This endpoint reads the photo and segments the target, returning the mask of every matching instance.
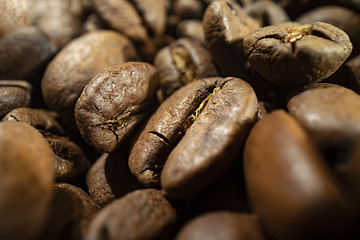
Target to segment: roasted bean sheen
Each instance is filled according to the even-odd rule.
[[[161,105],[148,122],[132,149],[129,161],[130,169],[140,182],[146,186],[159,186],[161,173],[161,185],[166,191],[168,196],[177,197],[183,197],[191,195],[206,187],[223,174],[233,161],[249,128],[255,120],[257,108],[257,99],[251,87],[245,81],[235,78],[208,78],[190,83],[177,91]]]
[[[156,69],[149,63],[137,62],[128,62],[116,68],[112,68],[96,76],[87,84],[77,102],[75,108],[75,115],[77,125],[81,134],[87,143],[97,150],[105,152],[112,152],[118,148],[123,141],[140,121],[144,119],[151,109],[154,102],[155,92],[157,85],[157,79],[155,76]]]
[[[293,22],[288,22],[261,28],[246,35],[244,39],[244,50],[247,54],[252,67],[261,75],[266,79],[277,84],[290,86],[297,85],[302,85],[323,80],[335,72],[344,62],[349,56],[352,50],[352,45],[347,34],[340,29],[327,23],[319,22],[307,25],[303,25]]]

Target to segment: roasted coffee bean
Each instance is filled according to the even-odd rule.
[[[0,62],[2,63],[0,66],[0,79],[17,79],[32,80],[32,75],[46,64],[55,53],[56,49],[50,40],[48,36],[37,28],[32,26],[19,28],[9,32],[0,39]]]
[[[180,38],[190,38],[196,40],[201,43],[201,44],[206,45],[205,41],[205,37],[203,27],[202,21],[198,20],[184,20],[180,22],[177,27],[177,36]]]
[[[89,190],[90,197],[99,205],[102,206],[107,204],[118,198],[119,198],[132,191],[142,188],[142,186],[137,180],[131,173],[128,164],[128,150],[121,147],[118,151],[110,154],[106,153],[101,156],[92,166],[88,172],[86,176],[86,184]]]
[[[49,108],[57,112],[65,124],[76,129],[74,114],[74,108],[77,100],[86,84],[95,76],[108,68],[116,66],[125,62],[138,59],[137,53],[133,45],[127,38],[120,34],[109,30],[102,30],[88,33],[72,41],[57,54],[47,67],[42,80],[41,85],[44,100]]]
[[[263,26],[268,26],[281,23],[290,21],[289,17],[283,8],[282,8],[276,3],[271,1],[265,0],[261,0],[248,5],[243,9],[246,13],[246,14],[258,21],[260,26],[265,27]]]
[[[145,189],[132,192],[104,207],[95,217],[91,223],[85,239],[88,240],[96,240],[105,239],[109,240],[122,239],[167,239],[171,227],[177,220],[177,214],[175,210],[164,196],[160,190],[150,189]]]
[[[347,34],[340,29],[326,23],[318,22],[307,25],[302,25],[293,22],[289,22],[271,26],[264,27],[247,35],[244,39],[244,49],[249,58],[252,67],[261,75],[266,79],[277,84],[286,86],[303,85],[314,82],[320,81],[328,77],[338,69],[349,56],[352,50],[352,45]]]
[[[317,22],[323,22],[331,24],[343,30],[349,37],[353,45],[352,55],[359,53],[360,49],[359,45],[360,43],[360,38],[359,34],[360,28],[360,14],[357,12],[351,9],[339,6],[323,6],[311,10],[303,14],[296,19],[296,21],[303,25],[307,24],[311,24]]]
[[[187,38],[182,38],[174,42],[168,46],[160,50],[157,54],[155,58],[154,64],[157,69],[157,73],[159,77],[159,84],[160,86],[157,94],[158,98],[161,102],[167,98],[178,89],[191,82],[203,78],[210,77],[214,77],[218,75],[216,68],[212,61],[211,54],[199,43],[194,40]]]
[[[160,173],[161,175],[161,184],[168,196],[179,198],[187,197],[201,191],[212,183],[223,174],[233,161],[250,127],[255,120],[257,108],[257,99],[251,87],[241,79],[231,78],[207,78],[193,82],[183,87],[176,92],[162,104],[148,122],[133,147],[129,159],[129,165],[132,172],[144,186],[160,186]]]
[[[327,85],[328,87],[310,89],[292,97],[288,103],[288,107],[289,111],[301,124],[310,134],[313,139],[322,146],[327,147],[333,147],[345,145],[349,145],[360,133],[360,95],[359,95],[351,90],[340,86],[332,85]]]
[[[131,132],[150,112],[154,105],[155,96],[158,80],[155,75],[156,70],[151,64],[142,62],[129,62],[114,68],[112,68],[96,76],[87,84],[77,102],[75,108],[75,116],[77,125],[81,134],[87,143],[95,149],[105,152],[114,152]]]
[[[263,240],[268,239],[266,238],[261,225],[256,216],[241,213],[225,211],[218,211],[216,212],[208,212],[207,214],[201,215],[189,221],[178,233],[175,238],[177,240],[198,240],[203,239],[214,240],[218,239],[235,240],[250,240],[254,239],[259,240]]]
[[[16,108],[21,107],[26,107],[30,105],[31,103],[31,95],[32,87],[28,82],[19,80],[0,80],[0,118],[1,118],[7,113]]]
[[[44,226],[39,238],[45,240],[49,239],[56,240],[64,240],[62,239],[74,240],[83,239],[88,229],[91,220],[99,208],[98,207],[83,190],[70,184],[63,183],[54,185],[53,195],[46,221],[46,225]]]
[[[54,154],[55,172],[55,181],[68,181],[77,179],[83,176],[90,166],[90,162],[80,147],[68,137],[63,129],[57,121],[57,113],[40,109],[22,108],[18,108],[5,115],[2,121],[14,121],[27,123],[40,131],[49,143]]]
[[[165,31],[166,23],[166,9],[167,5],[166,0],[134,0],[130,1],[126,0],[94,0],[93,3],[97,13],[111,28],[120,32],[130,39],[139,47],[139,51],[144,59],[148,60],[152,59],[156,52],[156,38],[161,37]]]
[[[311,139],[295,118],[291,116],[281,109],[271,113],[256,124],[252,129],[246,142],[244,154],[244,169],[250,202],[269,234],[275,239],[351,239],[354,228],[352,220],[353,210],[344,195],[343,190]]]
[[[247,59],[244,53],[243,46],[243,39],[245,35],[256,30],[260,27],[257,21],[246,15],[243,9],[236,2],[226,1],[213,1],[206,9],[203,19],[203,25],[206,41],[210,51],[215,61],[224,75],[229,76],[243,77],[247,75],[246,65]]]
[[[27,124],[15,122],[0,122],[0,223],[0,239],[7,239],[22,240],[35,239],[45,223],[45,218],[48,211],[52,193],[53,185],[53,154],[47,142],[37,130]]]

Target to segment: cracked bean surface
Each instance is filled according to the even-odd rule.
[[[301,25],[294,22],[288,22],[262,28],[246,35],[244,39],[244,50],[248,57],[252,67],[264,78],[276,84],[289,86],[302,85],[323,80],[331,75],[340,67],[349,56],[352,50],[352,45],[347,34],[340,29],[332,25],[321,22],[305,25]]]
[[[142,62],[128,62],[116,68],[110,69],[94,77],[84,89],[76,104],[75,111],[75,116],[77,125],[81,134],[87,143],[95,149],[104,152],[112,152],[118,148],[123,141],[134,128],[147,114],[153,102],[157,85],[157,80],[155,77],[155,69],[151,64]]]
[[[207,78],[195,81],[181,88],[167,99],[150,119],[134,145],[129,158],[129,165],[132,172],[144,186],[158,187],[161,185],[165,190],[168,197],[181,198],[194,194],[213,182],[228,168],[234,159],[245,134],[251,125],[255,121],[257,108],[257,99],[250,85],[240,79],[232,77],[228,78]]]

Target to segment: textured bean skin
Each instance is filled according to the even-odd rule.
[[[244,39],[244,49],[253,68],[262,76],[266,79],[277,84],[289,86],[306,84],[320,81],[328,77],[336,71],[344,62],[349,56],[352,50],[352,45],[347,34],[340,29],[327,23],[317,22],[310,25],[303,25],[293,22],[288,22],[262,28],[247,35]]]
[[[67,46],[63,48],[49,64],[46,69],[41,83],[41,87],[45,103],[51,109],[57,112],[66,124],[76,130],[74,115],[74,107],[84,87],[93,77],[111,67],[114,67],[125,62],[138,59],[137,53],[133,45],[127,38],[120,34],[109,30],[100,30],[85,34],[78,38],[70,42]]]
[[[157,85],[157,79],[154,75],[156,70],[151,64],[140,62],[128,62],[116,68],[111,69],[94,77],[84,89],[75,106],[75,115],[78,128],[84,139],[94,148],[100,151],[107,152],[112,152],[118,148],[123,141],[140,121],[147,115],[149,110],[154,102],[155,92]]]
[[[233,160],[242,141],[247,131],[255,119],[257,108],[257,101],[251,87],[242,80],[235,78],[210,78],[196,81],[183,87],[162,104],[157,111],[151,118],[132,149],[129,160],[130,169],[140,182],[147,186],[159,186],[161,174],[161,184],[169,196],[176,197],[182,197],[191,195],[208,185],[221,175],[229,166]]]

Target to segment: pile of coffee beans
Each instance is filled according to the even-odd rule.
[[[360,2],[355,0],[37,0],[0,0],[0,240],[85,240],[152,239],[201,240],[205,239],[238,240],[360,240]]]

